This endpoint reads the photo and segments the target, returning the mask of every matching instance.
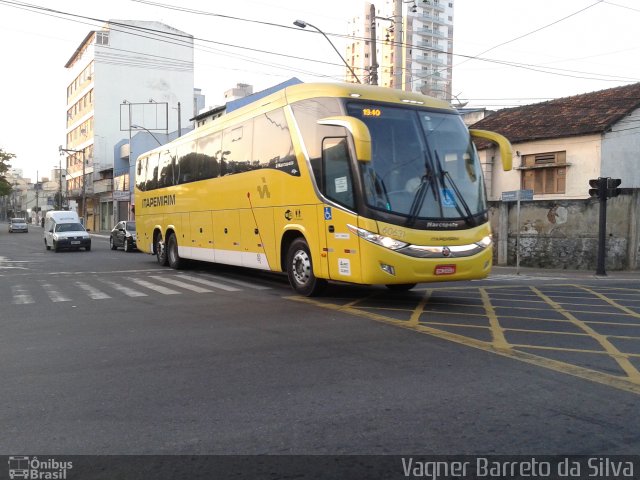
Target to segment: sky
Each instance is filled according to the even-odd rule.
[[[327,33],[340,52],[345,52],[345,40],[330,34],[347,35],[347,20],[364,8],[364,0],[245,0],[241,1],[155,0],[36,0],[32,3],[0,0],[0,105],[0,148],[17,156],[10,163],[33,180],[49,175],[59,162],[58,147],[65,142],[67,72],[64,65],[87,34],[107,20],[150,20],[162,22],[195,36],[195,87],[203,90],[207,106],[221,105],[224,92],[239,83],[249,83],[258,91],[295,76],[305,82],[339,80],[344,71],[340,58],[323,36],[292,26],[295,19],[305,20]],[[640,2],[632,0],[441,0],[454,3],[453,93],[457,101],[470,107],[505,108],[640,82],[640,34],[636,25],[640,22]],[[34,5],[65,13],[42,12],[24,5]]]

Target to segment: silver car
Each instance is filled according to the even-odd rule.
[[[9,233],[20,232],[28,233],[28,226],[26,220],[23,218],[11,218],[9,224]]]

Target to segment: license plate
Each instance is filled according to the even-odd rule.
[[[450,275],[455,273],[456,271],[456,267],[455,263],[450,265],[440,265],[436,266],[434,274],[437,275]]]
[[[78,241],[71,241],[71,243],[70,241],[71,245],[78,245],[82,242]]]

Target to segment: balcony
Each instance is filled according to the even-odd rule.
[[[113,179],[109,178],[105,179],[95,180],[93,183],[93,193],[98,194],[111,192],[113,189]]]

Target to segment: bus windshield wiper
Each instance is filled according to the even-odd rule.
[[[421,178],[420,183],[417,190],[409,211],[409,215],[406,223],[404,224],[407,226],[411,226],[414,224],[417,217],[423,204],[426,195],[433,182],[433,176],[431,170],[427,170],[427,172]]]
[[[442,168],[437,150],[435,153],[437,161],[440,167],[440,175],[442,186],[446,188],[445,179],[448,179],[450,184],[453,189],[458,200],[454,199],[456,209],[461,216],[465,219],[466,223],[472,226],[476,223],[472,212],[469,206],[452,177],[450,173]],[[459,202],[464,210],[464,214],[459,205]]]

